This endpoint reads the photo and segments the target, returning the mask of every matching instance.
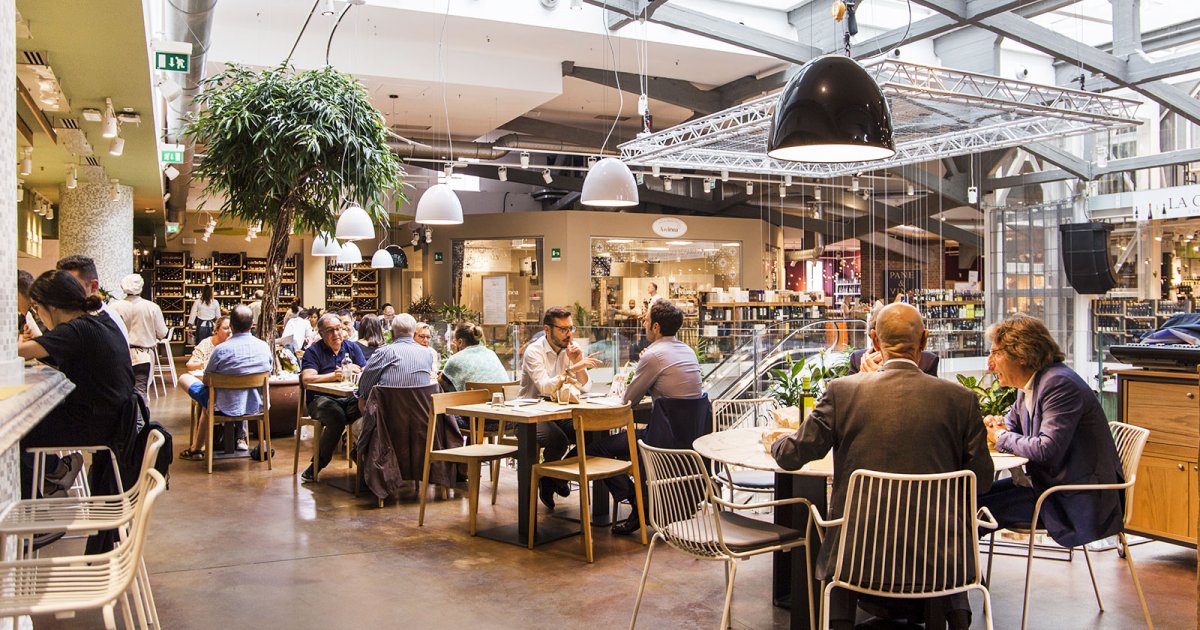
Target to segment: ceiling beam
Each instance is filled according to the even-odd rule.
[[[778,216],[780,220],[779,225],[823,234],[828,237],[845,230],[840,224],[834,224],[827,221],[798,215],[772,213],[770,217],[772,224]],[[763,212],[763,208],[755,206],[740,205],[723,212],[720,216],[735,218],[748,218],[766,220],[766,216]]]
[[[1154,62],[1148,61],[1143,55],[1135,53],[1128,60],[1128,72],[1125,80],[1131,83],[1142,83],[1160,80],[1200,70],[1200,53],[1176,55],[1162,61]]]
[[[657,100],[707,115],[719,111],[724,108],[721,95],[717,92],[700,89],[688,81],[658,77],[647,77],[647,88],[648,96]],[[625,92],[635,95],[641,94],[641,77],[637,74],[577,66],[573,61],[563,61],[562,66],[562,75],[613,88],[618,88]]]
[[[982,248],[983,241],[980,235],[947,223],[931,219],[931,215],[960,205],[966,205],[944,197],[940,199],[936,193],[931,192],[926,198],[898,206],[890,206],[872,198],[867,215],[850,221],[843,231],[844,238],[859,238],[877,232],[882,232],[899,225],[909,224],[946,238],[955,240],[967,248]]]
[[[794,65],[789,70],[781,71],[759,78],[752,76],[745,76],[715,88],[710,91],[719,94],[722,109],[738,104],[749,99],[758,97],[782,88],[799,67]]]
[[[873,57],[894,47],[898,47],[956,30],[963,26],[962,22],[954,18],[939,14],[927,17],[905,26],[899,27],[853,45],[853,54],[855,58]],[[1028,2],[1013,11],[1023,17],[1033,17],[1075,4],[1079,0],[1038,0],[1033,2]]]
[[[1024,145],[1021,148],[1049,163],[1054,165],[1082,180],[1090,180],[1092,176],[1091,164],[1056,146],[1043,142]]]
[[[667,2],[667,0],[636,0],[640,8],[636,13],[648,20],[657,9]],[[635,21],[639,21],[636,18],[616,13],[609,15],[608,28],[611,31],[615,31]]]
[[[556,140],[584,148],[600,148],[604,142],[605,134],[572,126],[521,116],[501,125],[498,127],[510,131],[528,135]]]
[[[1152,155],[1112,160],[1103,168],[1095,167],[1091,169],[1093,178],[1105,175],[1143,169],[1172,166],[1194,162],[1200,162],[1200,147],[1159,153]],[[1078,178],[1077,176],[1061,169],[1054,169],[1035,173],[984,180],[984,188],[988,191],[1004,188],[1011,188],[1026,185],[1035,185]]]
[[[821,50],[735,22],[670,4],[663,4],[649,17],[648,21],[760,53],[794,63],[802,64],[822,54]],[[640,2],[636,0],[583,0],[588,3],[631,18],[638,18]]]

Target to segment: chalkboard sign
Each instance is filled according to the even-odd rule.
[[[885,270],[885,289],[886,301],[891,302],[895,301],[897,295],[914,291],[920,288],[920,270]]]

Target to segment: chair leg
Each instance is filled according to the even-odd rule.
[[[419,504],[419,510],[418,527],[423,526],[423,522],[427,497],[429,490],[429,479],[431,463],[431,458],[428,449],[425,454],[422,479],[418,489],[420,495]]]
[[[529,505],[530,503],[529,514],[528,536],[527,545],[529,549],[533,549],[535,540],[538,494],[538,489],[539,477],[536,465],[531,472],[531,482]],[[581,514],[581,521],[585,518],[586,513]]]
[[[588,478],[582,478],[579,480],[580,510],[580,520],[587,563],[592,563],[594,559],[593,550],[592,529],[589,492],[590,492],[590,484]]]
[[[981,587],[979,590],[981,590],[983,595],[983,610],[986,630],[993,630],[993,621],[992,604],[989,589]]]
[[[293,472],[293,476],[298,475],[298,467],[300,444],[303,425],[297,422],[295,429],[294,449]]]
[[[993,530],[988,535],[988,563],[985,581],[983,582],[990,588],[991,583],[992,569],[994,562],[994,542],[997,531]]]
[[[1036,537],[1033,531],[1030,531],[1029,538],[1027,562],[1022,609],[1021,630],[1026,630],[1030,598],[1032,567],[1034,556],[1034,549]]]
[[[318,479],[321,468],[319,461],[319,454],[322,430],[324,426],[319,422],[312,423],[313,429],[312,454],[313,477],[314,481]]]
[[[114,599],[114,601],[104,606],[102,611],[104,622],[104,626],[106,630],[116,630],[117,626],[116,625],[114,609],[116,602]]]
[[[1139,580],[1125,533],[1122,531],[1118,535],[1123,550],[1125,554],[1125,560],[1129,568],[1139,600],[1147,626],[1151,630],[1153,630],[1153,624],[1143,590]]]
[[[139,571],[141,576],[144,591],[151,622],[155,628],[161,629],[161,625],[158,614],[147,570],[145,566],[144,559],[139,558]]]
[[[829,630],[830,626],[829,612],[831,594],[834,584],[828,582],[822,590],[821,619],[820,617],[821,622],[819,628],[822,630]]]
[[[1101,612],[1103,612],[1104,608],[1091,561],[1089,552],[1085,543],[1082,547],[1091,580],[1097,603]]]
[[[500,459],[492,460],[490,468],[491,472],[492,487],[491,502],[492,506],[496,504],[500,469]]]
[[[644,590],[654,551],[655,545],[660,538],[657,534],[652,538],[644,565],[643,572],[639,584],[637,595],[635,601],[635,606],[628,630],[634,630],[641,602],[644,594]]]
[[[211,409],[206,411],[209,415],[206,432],[206,445],[205,456],[208,474],[212,474],[214,454],[213,445],[214,431],[212,413]]]
[[[468,492],[469,514],[469,532],[471,536],[475,536],[478,510],[478,506],[479,488],[481,480],[481,462],[478,460],[471,460],[468,464]]]
[[[733,589],[736,576],[736,569],[737,565],[736,560],[730,559],[727,562],[727,569],[728,573],[722,621],[722,629],[732,628],[731,621],[731,609]]]

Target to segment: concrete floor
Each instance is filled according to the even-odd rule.
[[[171,470],[171,485],[152,518],[146,559],[164,628],[282,629],[311,628],[627,628],[646,551],[634,538],[613,537],[605,528],[595,528],[595,564],[585,563],[577,536],[531,550],[466,535],[466,499],[434,501],[427,508],[426,525],[418,529],[416,500],[377,506],[372,498],[357,498],[324,484],[301,484],[291,473],[293,440],[279,439],[274,470],[245,458],[216,463],[213,475],[205,474],[202,462],[176,461]],[[1057,630],[1138,628],[1144,625],[1127,569],[1113,551],[1095,554],[1097,575],[1108,610],[1102,613],[1096,607],[1084,562],[1036,562],[1031,627]],[[656,556],[638,624],[644,628],[714,628],[719,624],[723,592],[722,564],[697,561],[664,547]],[[1196,551],[1159,542],[1133,547],[1156,628],[1196,628]],[[788,614],[770,605],[770,558],[761,556],[739,565],[732,617],[736,628],[787,628]],[[1024,561],[1004,556],[997,561],[992,592],[996,628],[1018,628]],[[176,452],[187,446],[188,422],[186,396],[174,389],[168,397],[152,402],[153,415],[174,433]],[[480,506],[480,527],[515,522],[515,470],[503,470],[498,504]],[[36,628],[102,628],[99,613],[82,613],[74,619],[35,618]],[[81,541],[63,541],[52,546],[55,555],[81,551]],[[975,627],[983,628],[980,597],[974,596]],[[346,462],[336,459],[329,474],[346,474]]]

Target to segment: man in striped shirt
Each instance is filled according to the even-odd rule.
[[[433,382],[433,357],[427,348],[416,343],[413,337],[418,322],[409,314],[401,313],[393,318],[391,330],[393,342],[378,348],[372,355],[360,377],[358,394],[360,407],[364,404],[373,386],[394,387],[421,387],[429,385]]]

